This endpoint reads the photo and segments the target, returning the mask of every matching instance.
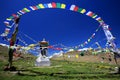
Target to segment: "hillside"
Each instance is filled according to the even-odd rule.
[[[88,51],[84,52],[84,55],[81,55],[81,52],[77,51],[70,51],[72,52],[68,52],[64,54],[62,55],[64,56],[55,56],[51,59],[54,60],[66,60],[70,61],[85,62],[96,62],[100,63],[98,62],[104,63],[115,64],[115,62],[112,53],[109,58],[109,55],[104,53],[97,54],[93,54],[90,52],[86,52]],[[4,60],[8,58],[8,48],[0,45],[0,60]],[[28,56],[36,57],[31,55],[32,54],[26,54],[22,53],[22,56],[25,57],[30,57]],[[120,59],[119,58],[117,59],[119,64],[120,64]],[[110,59],[112,60],[109,60]]]
[[[8,50],[8,48],[4,46],[0,45],[0,54],[4,53],[7,54]]]
[[[4,71],[3,69],[4,67],[7,63],[7,48],[1,47],[0,46],[1,54],[0,52],[0,57],[4,57],[0,59],[0,80],[118,80],[120,77],[120,75],[118,74],[113,74],[114,70],[114,67],[117,65],[112,64],[108,64],[108,62],[104,63],[101,63],[99,59],[98,60],[98,55],[94,55],[86,54],[83,56],[82,56],[78,54],[81,52],[71,52],[67,53],[63,56],[57,57],[55,57],[50,60],[51,62],[51,66],[45,67],[36,67],[35,64],[36,57],[29,54],[23,54],[23,58],[20,58],[13,61],[13,65],[18,68],[17,69],[16,71]],[[79,56],[76,59],[76,55],[79,55]],[[68,57],[68,55],[70,56],[72,57]]]
[[[0,61],[6,61],[6,60],[8,57],[8,48],[6,47],[4,47],[0,45]]]
[[[90,62],[103,63],[111,64],[115,65],[116,64],[114,60],[113,54],[110,54],[110,57],[108,53],[105,53],[93,54],[90,52],[84,52],[84,55],[81,55],[81,52],[77,51],[71,51],[73,52],[69,52],[65,54],[64,55],[59,57],[60,56],[51,58],[54,60],[64,60],[71,61],[84,62]],[[118,64],[120,64],[120,58],[116,59],[118,60]]]

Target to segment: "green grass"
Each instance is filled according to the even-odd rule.
[[[51,66],[49,67],[35,67],[34,64],[35,58],[33,57],[29,58],[26,58],[17,60],[13,62],[13,65],[18,68],[16,69],[18,70],[17,73],[13,73],[12,71],[3,71],[3,68],[7,61],[6,62],[0,61],[0,67],[1,65],[0,72],[0,80],[119,80],[120,76],[120,74],[112,74],[110,73],[115,66],[113,65],[98,63],[79,62],[74,61],[58,60],[51,60]]]

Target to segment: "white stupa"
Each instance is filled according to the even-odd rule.
[[[40,50],[41,50],[40,54],[39,54],[38,58],[36,59],[35,66],[38,66],[39,67],[39,66],[50,66],[51,63],[50,62],[49,58],[46,55],[47,54],[48,42],[47,41],[45,41],[45,39],[43,39],[44,40],[39,42],[40,43]],[[43,54],[42,52],[44,52]],[[44,50],[44,51],[43,51]],[[44,55],[43,55],[44,54]]]

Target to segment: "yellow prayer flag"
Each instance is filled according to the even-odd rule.
[[[90,39],[88,39],[88,42],[90,42]]]
[[[61,8],[64,9],[65,9],[66,5],[65,4],[61,4]]]
[[[41,8],[45,8],[43,4],[39,4],[40,9]]]
[[[77,58],[80,56],[76,55],[76,59]]]
[[[30,10],[26,8],[22,9],[26,11],[26,12],[30,12]]]
[[[85,8],[84,10],[83,8],[80,13],[82,13],[82,14],[86,12]]]
[[[99,15],[95,15],[91,18],[95,18]]]
[[[11,21],[13,19],[8,18],[5,20]]]

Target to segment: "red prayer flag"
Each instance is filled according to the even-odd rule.
[[[76,6],[75,5],[74,11],[78,11],[78,7]]]
[[[17,16],[19,15],[13,14],[11,15],[15,18],[19,17]]]
[[[53,48],[53,46],[48,46],[48,48]]]
[[[31,6],[36,10],[39,9],[35,6]]]
[[[52,2],[52,8],[56,8],[56,3],[54,2]]]
[[[112,30],[112,28],[107,28],[110,30]]]

